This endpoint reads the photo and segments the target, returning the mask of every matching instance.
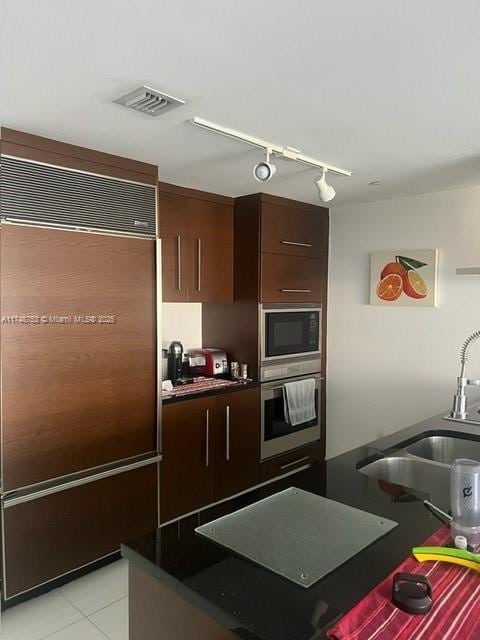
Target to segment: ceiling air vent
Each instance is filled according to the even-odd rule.
[[[119,98],[114,101],[119,104],[152,116],[158,116],[172,109],[185,104],[185,101],[146,86],[142,86],[126,95]]]

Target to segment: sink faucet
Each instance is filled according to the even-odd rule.
[[[469,336],[465,341],[462,346],[460,354],[461,366],[460,376],[457,379],[457,390],[455,395],[452,409],[449,415],[453,418],[463,420],[467,418],[467,405],[466,386],[480,386],[480,379],[470,379],[465,376],[466,363],[468,359],[469,350],[473,342],[480,338],[480,329]]]

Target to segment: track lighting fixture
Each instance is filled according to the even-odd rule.
[[[259,162],[254,166],[253,173],[255,179],[260,182],[268,182],[276,172],[276,166],[270,162],[270,156],[274,156],[282,159],[295,161],[322,170],[322,174],[319,178],[315,179],[315,183],[318,189],[320,199],[324,202],[329,202],[335,197],[336,193],[334,188],[326,182],[325,175],[327,171],[342,176],[351,176],[351,172],[317,160],[309,156],[303,154],[296,148],[280,146],[235,130],[230,128],[219,125],[195,116],[190,122],[194,125],[210,131],[265,150],[266,154],[266,161]]]
[[[319,197],[322,202],[326,203],[330,201],[335,197],[336,193],[335,189],[330,185],[326,181],[326,173],[327,171],[324,167],[323,170],[322,175],[314,180],[314,182],[316,185],[319,193]]]
[[[270,154],[271,152],[268,148],[266,151],[266,160],[259,162],[254,166],[253,170],[253,174],[255,179],[260,182],[267,182],[272,178],[276,171],[276,166],[270,162]]]

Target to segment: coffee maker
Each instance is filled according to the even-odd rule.
[[[182,342],[177,341],[173,341],[170,345],[168,351],[168,360],[167,365],[168,377],[171,381],[174,387],[182,377],[183,348]]]

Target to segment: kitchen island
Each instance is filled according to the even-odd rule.
[[[393,485],[361,473],[356,467],[368,459],[373,461],[427,435],[465,436],[471,440],[480,440],[480,426],[444,421],[443,414],[319,464],[167,525],[123,546],[123,554],[130,564],[130,640],[152,640],[159,637],[171,639],[225,640],[239,638],[259,640],[318,640],[324,637],[325,630],[344,614],[409,555],[412,547],[420,544],[442,524],[423,505],[424,493],[396,490]],[[296,487],[398,522],[397,527],[310,587],[306,589],[195,534],[196,527],[290,487]],[[448,508],[448,494],[441,506]]]

